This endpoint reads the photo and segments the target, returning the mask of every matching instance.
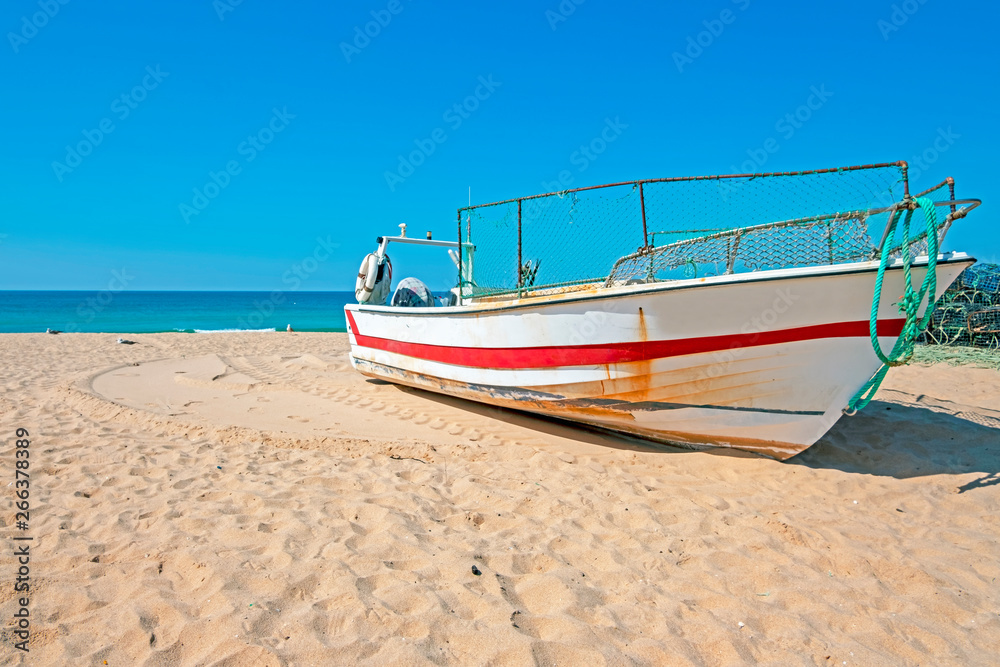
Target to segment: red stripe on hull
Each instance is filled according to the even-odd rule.
[[[587,345],[510,348],[486,348],[445,346],[406,342],[360,334],[351,311],[346,311],[347,318],[359,346],[366,347],[431,361],[474,368],[511,369],[525,369],[613,364],[665,358],[743,348],[827,338],[869,337],[869,323],[865,321],[833,323],[779,330],[684,339]],[[878,326],[878,336],[898,336],[903,329],[904,319],[880,320]]]

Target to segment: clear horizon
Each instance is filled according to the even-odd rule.
[[[669,7],[630,2],[609,6],[577,0],[440,7],[400,0],[326,4],[308,1],[280,7],[230,0],[153,7],[113,0],[98,6],[64,0],[15,0],[1,12],[9,98],[0,115],[9,131],[0,176],[5,216],[0,223],[0,289],[23,291],[100,291],[114,284],[131,291],[351,291],[361,258],[403,221],[416,234],[454,240],[456,210],[469,202],[482,203],[581,186],[657,177],[804,170],[907,159],[915,192],[955,176],[958,198],[981,197],[984,206],[954,225],[944,248],[967,252],[985,262],[1000,262],[1000,229],[990,221],[998,190],[991,170],[1000,146],[992,112],[1000,96],[1000,48],[989,31],[1000,16],[1000,7],[969,2],[859,2],[790,8],[737,0]],[[414,252],[399,255],[399,275],[417,275],[441,290],[455,275],[445,256]]]

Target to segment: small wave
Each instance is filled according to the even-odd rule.
[[[229,328],[225,329],[177,329],[175,331],[187,333],[198,333],[202,334],[209,333],[232,333],[255,332],[275,332],[276,328],[248,329]]]

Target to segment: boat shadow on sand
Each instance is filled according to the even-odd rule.
[[[812,447],[782,464],[901,479],[938,475],[966,475],[979,473],[981,477],[957,487],[959,492],[1000,484],[1000,415],[994,411],[931,400],[926,405],[918,403],[924,398],[893,392],[894,401],[876,400],[854,417],[844,417]],[[399,390],[479,416],[531,431],[542,437],[548,436],[606,448],[663,455],[687,453],[691,450],[552,418],[488,405],[400,385]],[[704,450],[705,455],[739,459],[759,459],[758,455],[726,448]]]
[[[847,472],[904,479],[935,475],[966,475],[979,473],[981,477],[957,487],[959,492],[1000,484],[1000,415],[993,411],[932,400],[929,405],[878,400],[853,417],[843,417],[819,442],[787,463],[820,469],[835,469]]]

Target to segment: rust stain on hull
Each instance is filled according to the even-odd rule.
[[[537,413],[569,421],[583,422],[590,425],[621,432],[672,445],[694,449],[703,449],[723,447],[748,451],[783,461],[806,449],[809,445],[745,438],[714,438],[697,434],[646,428],[635,423],[635,415],[627,407],[632,406],[633,410],[643,410],[642,401],[632,401],[603,405],[596,399],[573,398],[557,393],[551,393],[544,388],[527,389],[514,387],[483,387],[430,376],[355,358],[355,367],[363,375],[510,409]],[[629,379],[640,385],[649,382],[649,373]],[[697,404],[683,407],[698,408]],[[638,386],[635,391],[643,393]],[[639,364],[650,362],[632,362]]]
[[[675,366],[661,364],[659,360],[647,360],[605,364],[600,366],[604,378],[584,381],[534,386],[535,390],[545,393],[559,394],[570,399],[615,399],[621,402],[641,403],[663,401],[674,403],[706,404],[752,408],[759,406],[768,407],[770,396],[781,396],[787,389],[782,382],[773,381],[785,366],[773,364],[773,353],[767,357],[768,365],[766,369],[752,367],[757,355],[748,354],[695,365]],[[635,331],[641,344],[648,342],[648,323],[644,308],[637,309]],[[796,364],[788,364],[788,368],[794,368]]]
[[[624,382],[614,381],[615,388],[601,395],[608,396],[614,393],[626,393],[631,396],[637,401],[648,401],[650,397],[652,374],[652,360],[647,359],[625,365],[627,376]],[[640,344],[644,349],[649,339],[646,317],[642,307],[638,307],[638,317],[637,315]],[[645,348],[642,355],[645,356]],[[618,364],[620,368],[624,365]]]
[[[723,374],[718,372],[716,364],[690,366],[672,371],[656,371],[650,368],[649,362],[630,362],[625,364],[603,365],[606,376],[615,370],[619,377],[554,385],[542,385],[534,387],[538,391],[561,394],[574,398],[584,398],[597,396],[631,402],[652,401],[691,402],[733,405],[744,404],[767,395],[762,393],[763,377],[770,377],[774,373],[755,370],[740,370]]]

